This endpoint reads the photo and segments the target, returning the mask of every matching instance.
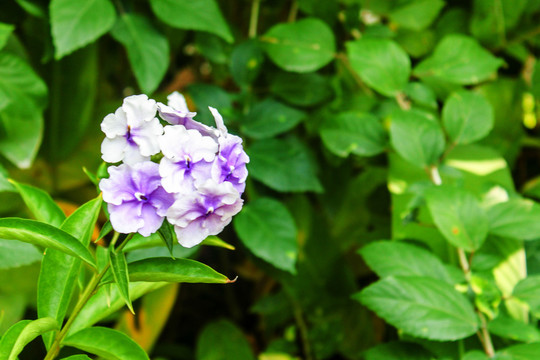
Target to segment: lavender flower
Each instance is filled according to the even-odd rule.
[[[183,125],[187,129],[191,129],[199,131],[204,135],[214,135],[214,129],[192,119],[196,114],[196,112],[190,112],[184,97],[179,93],[175,91],[167,97],[168,99],[168,106],[161,103],[157,104],[160,116],[169,123],[173,125]]]
[[[204,184],[198,186],[197,192],[192,192],[185,195],[177,196],[176,200],[167,212],[167,219],[173,225],[180,244],[185,247],[192,247],[203,241],[207,236],[219,234],[223,229],[227,225],[231,222],[233,216],[241,210],[243,202],[239,194],[230,182],[224,182],[220,184],[209,178]]]
[[[160,163],[159,172],[163,179],[162,183],[164,188],[169,192],[190,192],[194,190],[195,182],[203,182],[211,176],[212,163],[218,150],[218,144],[210,137],[201,135],[198,131],[193,129],[187,130],[183,125],[177,125],[173,126],[166,126],[164,135],[159,140],[160,145],[164,156]]]
[[[108,114],[104,119],[101,125],[102,130],[106,136],[101,146],[102,158],[105,162],[115,163],[123,160],[127,164],[134,164],[142,161],[149,160],[150,156],[159,152],[158,137],[163,133],[163,129],[156,116],[157,106],[155,101],[150,99],[145,95],[134,95],[124,99],[123,105],[113,114]]]
[[[137,232],[144,236],[148,236],[159,229],[169,208],[174,203],[174,197],[165,191],[161,185],[161,179],[159,175],[158,164],[148,161],[144,161],[131,166],[124,164],[117,167],[113,166],[108,169],[110,177],[100,181],[99,186],[103,194],[104,201],[108,203],[108,210],[110,214],[110,221],[115,231],[122,233],[128,233]]]

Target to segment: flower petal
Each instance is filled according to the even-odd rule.
[[[112,163],[120,162],[123,158],[125,149],[128,147],[128,143],[124,137],[115,137],[113,138],[105,137],[101,145],[102,158],[105,162]]]
[[[127,132],[127,122],[124,111],[119,107],[114,114],[110,113],[104,118],[101,124],[101,129],[105,134],[109,138],[113,138],[119,136],[124,136]]]
[[[148,236],[157,231],[161,226],[165,217],[160,216],[156,213],[156,209],[148,203],[142,206],[142,211],[141,216],[145,224],[137,231],[143,236]]]
[[[137,201],[129,201],[118,205],[109,204],[108,208],[110,215],[110,221],[114,230],[120,233],[129,233],[136,232],[145,225],[142,216],[141,218],[142,203]]]
[[[157,109],[157,105],[154,99],[148,99],[147,95],[142,94],[140,95],[135,95],[127,97],[123,100],[122,108],[125,112],[127,116],[127,124],[133,127],[141,126],[144,121],[151,121],[155,117]]]
[[[220,136],[227,136],[228,132],[226,126],[225,127],[223,118],[218,111],[218,110],[212,107],[208,107],[214,117],[216,124],[217,129],[219,130]]]

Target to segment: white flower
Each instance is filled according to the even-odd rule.
[[[149,160],[151,155],[157,154],[160,150],[158,140],[159,136],[163,134],[163,128],[156,116],[157,107],[156,102],[145,95],[135,95],[125,98],[122,106],[116,110],[115,114],[108,114],[101,124],[101,128],[106,136],[101,146],[102,158],[105,162],[114,163],[121,161],[131,165],[142,161]]]

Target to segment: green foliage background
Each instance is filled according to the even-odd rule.
[[[173,248],[174,257],[198,259],[232,278],[239,277],[234,285],[187,285],[135,282],[129,288],[136,317],[124,308],[125,293],[101,290],[72,326],[81,331],[66,339],[65,357],[76,347],[103,356],[129,340],[105,327],[86,327],[98,323],[124,331],[156,359],[259,359],[263,360],[312,359],[537,359],[540,353],[540,249],[535,240],[540,239],[538,105],[540,94],[540,67],[536,59],[540,50],[540,2],[536,0],[149,0],[4,0],[0,6],[0,215],[28,217],[59,227],[68,212],[97,195],[91,177],[105,174],[99,155],[103,136],[98,126],[105,115],[115,110],[126,95],[144,93],[162,102],[171,91],[181,91],[201,122],[212,124],[209,105],[220,110],[230,131],[242,136],[250,159],[244,209],[221,236],[207,240],[208,246],[191,249]],[[34,223],[0,219],[0,334],[21,319],[37,319],[36,286],[39,272],[55,273],[42,258],[43,248],[51,246],[35,232],[21,239],[16,231]],[[128,268],[136,278],[138,260],[169,255],[159,238],[135,238],[126,246]],[[0,351],[29,330],[49,331],[56,326],[43,317],[38,323],[20,322],[1,338]],[[35,340],[21,354],[19,359],[37,359],[45,353],[40,339]],[[86,248],[54,247],[93,262]],[[110,346],[97,352],[88,345],[101,340]],[[90,247],[99,260],[103,247]],[[88,280],[83,277],[70,279],[82,285]],[[60,205],[51,207],[50,195]],[[70,297],[62,299],[69,309]]]

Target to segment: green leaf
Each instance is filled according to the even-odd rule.
[[[47,89],[45,84],[25,61],[18,57],[9,53],[3,52],[0,56],[0,104],[7,102],[6,106],[0,111],[0,124],[3,130],[0,140],[0,153],[17,166],[25,169],[30,166],[36,154],[41,141],[43,126],[42,112],[46,105]]]
[[[382,124],[377,118],[370,114],[363,114],[352,112],[346,112],[332,118],[328,118],[320,132],[321,137],[323,142],[328,149],[335,154],[341,157],[347,157],[350,153],[360,156],[371,156],[379,154],[385,150],[387,143],[387,139],[386,132]]]
[[[230,44],[229,44],[219,37],[215,35],[209,33],[201,32],[196,32],[195,35],[195,46],[201,55],[205,57],[210,61],[217,64],[225,64],[229,63],[231,48]]]
[[[204,31],[212,33],[219,36],[231,44],[234,39],[232,34],[215,0],[200,0],[196,1],[184,0],[151,0],[150,3],[153,11],[160,20],[173,27],[184,29]]]
[[[41,318],[33,321],[25,320],[17,323],[7,330],[0,342],[0,360],[17,360],[18,356],[25,346],[38,336],[47,332],[58,329],[58,325],[55,319],[49,318]]]
[[[540,351],[540,343],[536,343],[526,344],[521,344],[512,346],[496,352],[496,359],[505,360],[536,360]]]
[[[278,268],[292,273],[296,273],[295,265],[298,257],[297,230],[292,216],[284,205],[277,201],[270,198],[259,198],[244,207],[242,211],[234,218],[234,227],[239,237],[243,243],[252,253],[268,262]]]
[[[25,204],[37,220],[58,227],[62,224],[66,217],[64,213],[47,192],[38,188],[28,185],[19,183],[13,180],[9,180],[15,187],[21,196]]]
[[[66,232],[50,225],[33,220],[14,218],[2,218],[0,221],[0,238],[11,240],[18,240],[47,248],[51,248],[81,259],[93,267],[95,267],[95,262],[88,249],[75,238]]]
[[[523,342],[540,342],[540,331],[534,326],[506,316],[500,315],[492,321],[488,323],[488,328],[489,332],[500,337]]]
[[[135,14],[124,14],[119,19],[111,33],[114,38],[125,46],[128,54],[128,57],[140,88],[146,93],[151,93],[157,88],[164,76],[169,63],[169,45],[167,40],[145,17]],[[159,3],[167,3],[164,0]]]
[[[478,320],[473,308],[465,296],[455,290],[452,286],[433,278],[415,277],[389,277],[369,286],[353,296],[389,323],[407,333],[417,337],[443,341],[450,341],[465,338],[475,333],[478,328]]]
[[[444,135],[440,125],[437,120],[427,113],[415,109],[409,111],[397,110],[391,114],[391,122],[390,133],[391,143],[398,154],[412,164],[418,167],[426,167],[431,165],[437,163],[444,150],[445,144]]]
[[[62,358],[61,360],[93,360],[86,355],[78,354],[80,355],[73,355],[66,358]]]
[[[4,23],[0,23],[0,50],[5,46],[9,37],[14,29],[14,25]]]
[[[423,106],[427,108],[436,110],[438,107],[436,96],[432,89],[426,85],[422,83],[416,82],[408,83],[403,92],[412,100],[419,105]]]
[[[457,144],[465,144],[473,142],[483,138],[493,129],[494,117],[493,110],[489,102],[480,94],[467,91],[461,91],[451,95],[445,102],[442,114],[443,123],[447,133],[452,141]]]
[[[134,313],[133,307],[131,301],[129,293],[129,287],[128,268],[124,252],[120,252],[118,255],[114,250],[114,247],[110,246],[109,249],[109,258],[111,270],[116,284],[120,294],[123,299],[131,312]]]
[[[246,338],[242,331],[232,323],[226,320],[219,320],[208,325],[204,328],[197,341],[196,356],[196,360],[224,360],[228,358],[228,354],[234,354],[234,360],[254,360],[256,359]]]
[[[518,282],[514,288],[512,294],[513,297],[517,298],[522,301],[529,305],[530,311],[536,316],[540,316],[540,275],[533,275],[525,278]]]
[[[434,222],[439,230],[448,241],[453,245],[468,251],[474,251],[480,248],[487,236],[489,225],[487,216],[474,195],[465,189],[443,185],[428,190],[426,194],[426,202]]]
[[[351,66],[365,83],[385,96],[393,97],[406,86],[411,72],[411,64],[408,56],[403,49],[392,40],[381,38],[362,37],[361,39],[346,43],[347,53]]]
[[[534,96],[536,99],[540,99],[540,61],[535,61],[534,66],[531,82],[531,91]]]
[[[485,353],[485,352],[478,350],[474,350],[466,353],[461,359],[462,360],[489,360],[489,359]]]
[[[470,33],[482,42],[488,44],[493,47],[506,43],[507,30],[515,27],[524,11],[526,11],[527,0],[498,0],[495,2],[491,0],[474,0],[473,3],[472,13],[470,17]]]
[[[248,153],[250,160],[248,167],[251,176],[273,189],[282,192],[300,192],[307,191],[322,192],[323,188],[316,176],[316,170],[315,166],[312,162],[309,151],[305,145],[295,138],[287,138],[285,139],[267,139],[256,142],[248,149]]]
[[[216,236],[210,236],[203,240],[202,244],[200,245],[212,246],[224,248],[230,250],[235,250],[235,247]]]
[[[230,68],[231,74],[236,83],[241,86],[251,84],[257,77],[260,72],[264,59],[263,53],[258,41],[254,40],[249,40],[235,46],[231,55]]]
[[[38,284],[37,309],[39,317],[51,317],[57,320],[58,323],[62,323],[64,319],[73,294],[76,283],[81,267],[81,261],[62,252],[48,249],[43,258]],[[81,244],[86,247],[90,242],[94,227],[101,209],[102,200],[101,196],[86,203],[73,212],[62,224],[61,229],[65,231],[78,239]],[[48,350],[54,339],[54,334],[50,333],[43,335],[44,344]]]
[[[523,240],[534,240],[540,238],[540,205],[533,201],[527,199],[515,198],[505,202],[499,203],[490,208],[487,213],[489,218],[490,226],[489,232],[496,235]]]
[[[112,225],[109,220],[107,220],[101,229],[98,237],[96,241],[96,242],[102,239],[109,234],[109,233],[113,231]]]
[[[445,6],[445,2],[442,0],[415,0],[407,2],[402,6],[396,8],[389,14],[390,20],[395,23],[404,28],[418,31],[426,28],[435,20],[441,9]]]
[[[33,245],[21,242],[16,242],[8,240],[0,239],[0,270],[14,268],[32,264],[41,260],[43,256],[41,252]]]
[[[122,360],[149,360],[148,356],[140,346],[133,340],[123,333],[113,329],[102,327],[94,327],[81,330],[69,336],[62,342],[64,345],[71,346],[107,359]]]
[[[431,277],[451,284],[451,280],[447,270],[439,258],[430,252],[417,246],[400,241],[378,241],[363,247],[359,251],[367,265],[380,277],[397,276],[420,276]]]
[[[307,107],[317,105],[327,100],[333,96],[334,91],[328,78],[318,73],[293,73],[281,72],[272,77],[270,87],[271,92],[282,100],[288,103],[296,106]]]
[[[173,246],[177,241],[174,234],[168,221],[164,221],[162,225],[158,230],[158,234],[165,244],[171,255],[172,258],[173,256]]]
[[[315,71],[332,61],[335,55],[336,47],[334,36],[332,31],[327,24],[318,19],[312,18],[306,18],[293,23],[283,23],[275,25],[261,38],[265,45],[265,49],[268,55],[273,62],[284,70],[301,73]]]
[[[128,263],[129,278],[131,282],[143,281],[146,282],[165,282],[188,283],[230,283],[231,281],[225,276],[217,272],[208,266],[194,260],[186,259],[156,258],[150,258]]]
[[[57,60],[79,48],[80,48],[96,40],[111,29],[114,24],[116,17],[115,9],[110,0],[85,0],[74,2],[70,0],[52,0],[50,4],[50,20],[51,24],[53,41],[55,46],[55,57]]]
[[[243,133],[255,139],[259,139],[272,137],[290,130],[303,120],[307,115],[303,112],[285,105],[268,97],[263,101],[254,105],[244,120],[241,128]]]
[[[501,65],[503,65],[503,61],[495,57],[483,48],[473,39],[463,35],[454,34],[448,35],[439,42],[432,55],[416,66],[413,73],[420,78],[434,76],[453,83],[465,85],[476,84],[485,80],[492,76]]]
[[[400,342],[392,342],[380,344],[366,351],[365,356],[365,360],[432,360],[433,356],[428,351],[418,344],[399,341]]]

